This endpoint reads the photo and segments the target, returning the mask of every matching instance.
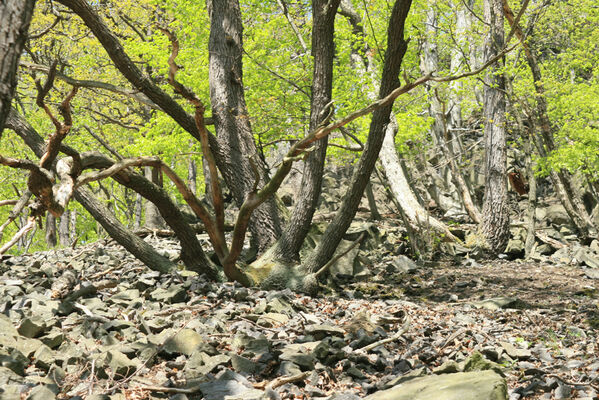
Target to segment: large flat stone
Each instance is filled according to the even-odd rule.
[[[414,379],[387,390],[377,392],[367,397],[368,400],[429,400],[433,399],[438,400],[507,400],[507,386],[504,378],[492,371],[478,371],[476,372],[459,373],[430,376]]]

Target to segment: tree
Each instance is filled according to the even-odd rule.
[[[495,253],[503,252],[509,240],[509,213],[507,201],[506,162],[506,121],[505,78],[500,67],[497,63],[487,71],[484,93],[485,161],[485,189],[483,211],[483,217],[481,229],[489,249]],[[485,59],[490,59],[498,55],[504,47],[503,9],[501,0],[485,0],[485,20],[491,28],[487,37]]]
[[[39,157],[39,162],[2,155],[1,163],[27,172],[28,186],[37,199],[39,210],[61,217],[72,199],[78,200],[104,228],[108,234],[152,268],[163,272],[175,266],[124,227],[136,208],[135,194],[152,203],[182,246],[181,259],[187,268],[215,279],[233,279],[245,285],[268,284],[311,291],[317,287],[316,278],[327,270],[338,244],[354,218],[387,134],[391,139],[386,147],[395,155],[393,105],[397,98],[429,82],[448,82],[477,74],[506,54],[502,47],[482,66],[457,75],[439,76],[432,72],[413,80],[404,72],[403,87],[398,79],[408,47],[405,29],[412,1],[398,0],[376,18],[387,27],[387,36],[378,38],[385,47],[359,44],[360,39],[343,40],[350,29],[363,38],[367,35],[353,24],[340,28],[334,24],[339,2],[314,0],[311,12],[285,4],[244,3],[246,7],[262,8],[262,12],[242,18],[251,29],[244,35],[240,3],[233,0],[214,0],[206,7],[175,2],[156,8],[140,1],[141,12],[134,20],[121,13],[122,26],[110,13],[114,3],[90,4],[83,0],[59,0],[71,17],[59,23],[60,29],[84,32],[87,46],[101,46],[107,53],[96,56],[107,66],[95,79],[78,79],[77,73],[87,78],[85,64],[78,68],[76,60],[85,59],[86,48],[78,45],[61,54],[69,62],[54,61],[53,40],[45,46],[32,47],[24,66],[30,73],[48,75],[45,83],[22,82],[22,94],[36,98],[37,109],[27,115],[43,130],[55,127],[46,144],[24,117],[27,107],[21,112],[13,111],[10,126]],[[298,253],[309,229],[319,196],[329,134],[345,126],[367,139],[339,209],[321,241],[307,258],[299,260]],[[275,194],[296,160],[306,160],[301,195],[288,224],[284,227]],[[273,23],[272,36],[282,34],[295,39],[283,43],[276,38],[268,43],[285,54],[283,63],[293,80],[257,59],[244,48],[244,40],[254,49],[263,38],[255,26]],[[254,126],[265,127],[275,124],[275,139],[283,133],[295,141],[269,174],[262,140],[269,135],[257,132]],[[179,176],[188,171],[188,159],[201,151],[210,201],[202,202],[193,186]],[[226,234],[225,201],[219,178],[221,174],[239,208],[230,235]],[[255,248],[265,253],[258,261],[246,267],[242,252],[248,229]],[[111,212],[100,205],[85,185],[114,196]],[[282,96],[266,98],[252,90],[254,85],[275,86]],[[196,235],[199,228],[208,235],[214,254],[205,253]],[[349,81],[355,90],[348,90],[346,77],[355,75],[355,62],[365,64],[367,73]],[[118,102],[99,100],[97,94],[106,90],[124,97]],[[190,224],[179,203],[185,203],[202,225]],[[193,29],[186,28],[186,18],[202,10]],[[251,107],[266,107],[260,118],[252,119]],[[134,152],[132,143],[148,143],[153,139],[157,143]],[[381,64],[360,53],[364,50],[381,55]],[[150,168],[158,173],[149,180],[137,168]],[[311,26],[311,61],[303,37],[308,34]],[[417,211],[409,217],[418,224],[424,219]],[[195,141],[189,153],[180,149],[189,147],[189,134]],[[452,238],[446,227],[439,222],[439,231]],[[58,102],[61,119],[54,115],[53,106]],[[104,132],[103,122],[114,127],[111,133]],[[92,147],[80,134],[94,137]],[[309,24],[295,25],[298,19],[312,20]],[[275,83],[264,83],[266,77],[275,76]],[[290,130],[293,123],[307,126]],[[280,232],[282,238],[269,248]],[[415,200],[411,210],[422,206]],[[330,104],[335,97],[341,100],[339,104]],[[336,70],[343,79],[333,79]],[[142,40],[134,45],[130,37]],[[69,147],[62,142],[69,137]]]
[[[17,81],[16,77],[18,64],[27,35],[31,18],[32,17],[35,0],[8,0],[0,3],[0,111],[0,138],[1,136],[5,121],[10,109],[10,105]]]

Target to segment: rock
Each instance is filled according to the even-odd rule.
[[[592,251],[583,247],[582,247],[576,251],[574,255],[574,258],[583,263],[590,268],[599,269],[599,257]]]
[[[507,387],[505,379],[493,371],[477,371],[427,376],[413,379],[389,389],[375,393],[365,398],[369,400],[491,400],[507,400]]]
[[[306,334],[312,334],[316,340],[321,340],[326,337],[337,336],[342,338],[345,334],[345,330],[339,327],[333,325],[323,324],[317,324],[313,325],[308,325],[305,329]]]
[[[17,330],[10,319],[6,315],[2,314],[0,314],[0,333],[7,335],[18,335],[18,331]]]
[[[264,392],[260,390],[254,389],[249,381],[240,375],[228,370],[226,370],[217,375],[217,380],[209,382],[201,383],[200,382],[199,387],[203,395],[205,400],[221,400],[225,399],[236,400],[254,400],[263,399]]]
[[[46,345],[41,345],[36,351],[33,356],[35,365],[40,368],[44,370],[48,371],[50,368],[56,361],[54,352]]]
[[[22,321],[18,329],[18,333],[23,336],[29,338],[34,338],[38,336],[44,332],[47,328],[47,326],[43,319],[39,317],[30,317],[32,318],[27,318]]]
[[[25,369],[29,363],[29,359],[23,355],[20,351],[14,349],[10,352],[5,349],[0,349],[0,366],[8,368],[17,374],[23,376],[25,372]]]
[[[599,279],[599,269],[591,268],[584,268],[584,273],[588,278],[593,279]]]
[[[30,392],[26,399],[27,400],[52,400],[56,398],[55,393],[47,387],[45,386],[41,386],[41,385],[33,388]]]
[[[167,341],[164,346],[164,351],[169,353],[182,354],[189,356],[202,345],[209,346],[204,340],[200,334],[193,330],[185,328],[181,330],[174,336]]]
[[[236,372],[251,374],[257,370],[258,364],[250,359],[243,357],[233,353],[230,354],[231,359],[231,363],[233,368]]]
[[[270,313],[266,313],[260,316],[256,322],[260,326],[266,327],[270,328],[287,324],[289,322],[289,318],[286,314],[271,312]]]
[[[507,355],[514,359],[525,360],[529,359],[532,355],[531,351],[527,349],[518,348],[510,343],[506,342],[500,342],[501,347],[504,349]]]
[[[482,308],[490,310],[498,310],[504,308],[512,308],[517,305],[520,301],[516,298],[510,297],[495,297],[497,298],[492,298],[479,301],[471,303],[473,305],[478,308]]]
[[[513,258],[520,257],[524,255],[524,248],[525,246],[523,241],[519,239],[510,239],[504,252]]]
[[[153,300],[163,302],[169,304],[184,302],[188,300],[188,295],[186,289],[179,285],[172,285],[166,289],[162,288],[155,289],[154,291],[150,293],[150,296]]]
[[[407,273],[411,273],[419,269],[419,266],[412,260],[404,255],[399,255],[392,260],[392,264],[396,267],[399,272]]]
[[[553,204],[546,209],[546,218],[552,223],[556,225],[568,225],[572,222],[564,207],[560,204]]]
[[[283,347],[282,353],[279,357],[281,360],[293,362],[304,370],[313,370],[316,359],[324,359],[329,353],[329,348],[323,341],[314,341],[316,342],[296,343],[290,344]]]
[[[54,327],[47,333],[39,339],[47,346],[52,349],[59,347],[64,341],[64,335],[61,329]]]
[[[120,352],[115,350],[107,351],[106,358],[106,365],[109,366],[113,373],[118,377],[123,378],[128,376],[137,370],[140,364],[137,360],[130,360],[127,356]]]
[[[192,354],[184,368],[185,375],[187,379],[194,378],[205,375],[213,371],[217,366],[228,364],[231,360],[231,356],[223,354],[212,356],[200,351],[197,351]]]
[[[2,366],[0,366],[0,387],[3,387],[9,385],[15,384],[19,384],[23,381],[23,377],[20,376],[10,369],[6,367]]]
[[[140,296],[140,291],[137,289],[127,289],[122,291],[121,291],[109,298],[108,301],[118,305],[129,306],[133,303],[144,300]]]

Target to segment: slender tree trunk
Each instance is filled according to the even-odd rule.
[[[17,73],[18,63],[26,40],[30,22],[33,12],[35,0],[4,0],[0,2],[0,137],[1,137],[5,122],[10,110],[10,105],[17,83]]]
[[[395,135],[397,131],[397,124],[395,116],[391,114],[389,123],[386,127],[380,154],[380,158],[392,192],[403,213],[414,229],[427,226],[450,238],[454,238],[447,227],[441,222],[432,217],[419,201],[415,193],[412,189],[403,169],[395,147]],[[359,39],[354,45],[356,50],[351,55],[357,70],[365,69],[365,73],[370,75],[374,86],[376,86],[373,60],[369,59],[364,55],[369,52],[364,50],[362,54],[356,51],[364,40],[359,40],[365,36],[360,16],[356,13],[349,1],[342,1],[341,13],[347,17],[352,25],[354,35]],[[374,90],[370,97],[374,100],[376,96]]]
[[[484,116],[485,138],[485,190],[481,230],[488,248],[492,253],[500,253],[504,251],[509,239],[509,213],[506,182],[506,141],[505,126],[506,120],[505,79],[500,67],[497,62],[487,70],[484,93]],[[484,0],[484,7],[485,20],[490,26],[485,55],[487,60],[498,54],[503,49],[504,41],[503,12],[501,0]]]
[[[73,211],[69,210],[65,210],[65,211],[61,216],[59,222],[58,229],[58,233],[59,241],[61,246],[66,247],[71,245],[70,230],[70,220],[72,216]],[[73,226],[73,230],[76,228]]]
[[[524,48],[524,52],[532,75],[536,93],[535,99],[537,107],[535,111],[539,126],[543,149],[539,149],[540,155],[544,157],[549,153],[555,149],[554,137],[549,117],[546,97],[541,72],[533,46],[533,44],[528,37],[523,44]],[[580,198],[575,194],[570,176],[566,170],[553,171],[550,176],[555,187],[557,195],[568,214],[584,239],[589,238],[591,231],[595,231],[595,227]],[[513,25],[516,23],[514,15],[506,0],[502,0],[503,12],[516,35],[520,40],[524,40],[524,35],[520,27]]]
[[[462,205],[474,223],[481,223],[481,218],[480,211],[477,209],[472,200],[471,194],[458,165],[457,159],[458,155],[454,151],[454,138],[451,134],[446,119],[446,109],[445,104],[440,98],[433,84],[426,84],[429,101],[429,114],[433,117],[434,121],[432,131],[438,146],[448,163],[451,173],[451,179],[458,192]],[[438,59],[437,46],[434,41],[437,33],[437,13],[432,7],[427,13],[427,40],[424,45],[424,50],[422,53],[422,70],[426,74],[438,71]],[[461,115],[457,114],[454,118],[458,118],[461,124]]]
[[[241,13],[238,0],[210,0],[207,5],[211,23],[209,43],[209,57],[210,93],[215,129],[219,146],[219,158],[223,161],[221,169],[225,182],[233,194],[236,202],[240,207],[246,197],[253,189],[254,182],[258,179],[260,185],[264,185],[268,177],[266,166],[258,154],[252,132],[244,95],[242,61],[242,26]],[[256,209],[251,217],[249,226],[252,237],[252,245],[260,251],[264,250],[281,235],[281,223],[276,198],[272,197]]]
[[[165,226],[165,222],[161,215],[157,207],[151,202],[145,202],[145,227],[149,229],[163,229]],[[152,167],[144,167],[144,174],[145,178],[159,187],[162,188],[163,184],[162,175],[160,170],[156,168]]]
[[[56,217],[52,214],[48,212],[46,218],[46,223],[45,238],[47,246],[51,248],[56,247],[57,243]]]
[[[193,157],[191,156],[190,155],[188,162],[188,169],[187,180],[188,186],[190,190],[193,194],[197,196],[197,166],[195,161]]]
[[[313,0],[312,54],[314,61],[310,123],[309,132],[313,131],[323,122],[332,94],[334,47],[334,26],[339,0]],[[277,244],[280,257],[286,260],[299,261],[299,251],[309,230],[320,195],[322,186],[322,179],[327,148],[328,138],[326,137],[315,143],[314,149],[309,155],[304,165],[302,180],[298,200],[289,222]]]
[[[370,178],[381,148],[393,105],[391,104],[377,109],[373,113],[368,138],[363,152],[354,170],[348,189],[345,194],[342,203],[333,220],[327,228],[323,236],[326,240],[320,241],[314,251],[303,264],[306,270],[310,272],[315,272],[327,262],[333,255],[342,237],[351,223]],[[393,7],[388,29],[388,43],[379,93],[380,99],[399,86],[399,81],[398,77],[403,57],[407,49],[407,42],[404,38],[404,26],[411,4],[411,0],[396,0]]]
[[[142,196],[138,194],[137,193],[135,198],[134,215],[134,221],[133,226],[136,230],[140,228],[141,227],[143,210],[143,201],[144,201]]]

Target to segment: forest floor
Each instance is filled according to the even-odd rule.
[[[406,271],[393,267],[393,255],[369,267],[368,279],[349,279],[336,291],[326,288],[320,296],[310,297],[290,292],[249,289],[228,283],[216,284],[187,271],[163,276],[148,270],[112,242],[100,242],[86,246],[0,259],[0,398],[65,399],[210,399],[307,398],[358,399],[418,376],[466,370],[464,361],[482,354],[485,368],[501,370],[507,380],[510,399],[596,398],[599,391],[599,316],[597,280],[589,279],[580,266],[541,260],[530,262],[519,260],[474,260],[466,257],[449,262],[426,263]],[[173,240],[153,238],[154,244],[172,255],[178,247]]]

